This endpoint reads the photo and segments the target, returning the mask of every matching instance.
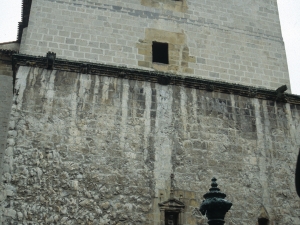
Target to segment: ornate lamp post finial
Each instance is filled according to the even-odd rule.
[[[211,225],[224,225],[225,221],[224,222],[225,215],[230,209],[232,205],[232,203],[226,200],[225,201],[226,194],[222,193],[218,187],[217,180],[216,178],[212,178],[211,188],[209,190],[203,197],[205,198],[200,206],[200,212],[208,218],[208,224]]]

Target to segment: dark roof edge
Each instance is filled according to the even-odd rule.
[[[10,41],[6,42],[2,42],[1,41],[0,46],[3,45],[9,44],[18,43],[18,41]]]
[[[15,50],[5,49],[0,49],[0,53],[8,56],[13,56],[11,55],[15,54],[19,52]]]
[[[20,43],[21,41],[22,36],[23,32],[23,29],[27,27],[28,25],[30,13],[32,0],[22,0],[22,5],[21,18],[21,22],[19,22],[18,26],[18,30],[17,39],[16,41]]]
[[[14,47],[16,46],[12,46],[8,47],[7,45],[14,44],[18,44],[18,45],[20,44],[16,41],[11,41],[13,42],[8,42],[0,43],[0,53],[8,56],[13,56],[11,55],[19,53],[19,46],[17,46],[18,50]]]
[[[15,73],[19,66],[27,66],[73,72],[95,75],[122,78],[132,80],[146,81],[154,83],[158,83],[164,85],[175,85],[204,90],[237,95],[251,98],[255,98],[281,102],[286,102],[294,104],[300,104],[300,96],[286,93],[278,91],[231,83],[219,81],[215,81],[201,78],[177,75],[176,74],[154,71],[143,70],[135,68],[130,68],[118,66],[103,64],[67,60],[63,59],[55,59],[56,55],[53,53],[49,52],[46,57],[20,54],[13,54],[12,59],[12,66]]]

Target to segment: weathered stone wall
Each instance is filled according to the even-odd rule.
[[[158,203],[168,199],[170,192],[170,174],[175,173],[175,197],[185,203],[184,225],[206,224],[195,208],[199,206],[210,185],[210,179],[215,175],[219,180],[220,187],[234,204],[227,218],[227,224],[244,225],[255,224],[262,209],[266,209],[272,224],[299,224],[299,203],[294,186],[294,169],[299,141],[298,135],[300,130],[299,106],[212,92],[208,92],[176,86],[165,86],[145,82],[26,67],[20,67],[17,74],[16,91],[11,116],[9,136],[4,165],[4,182],[8,198],[2,206],[5,224],[21,223],[26,224],[145,224],[158,225],[160,216]]]
[[[53,51],[57,53],[57,57],[72,60],[89,61],[159,70],[166,70],[175,73],[206,78],[275,89],[284,84],[290,86],[284,46],[281,33],[276,0],[265,1],[261,0],[185,0],[181,1],[165,0],[129,0],[125,1],[103,0],[80,1],[60,0],[37,0],[32,3],[29,25],[22,37],[21,53],[45,56],[47,51]],[[152,62],[152,53],[151,44],[156,40],[167,42],[174,51],[170,53],[170,65],[166,66]],[[174,34],[185,38],[174,39]]]
[[[5,149],[8,126],[9,117],[11,108],[13,93],[13,80],[12,76],[9,76],[11,72],[11,66],[10,68],[5,64],[1,63],[1,59],[0,61],[0,160],[2,163],[3,154]],[[1,171],[1,167],[0,165],[0,169]]]
[[[0,188],[0,205],[3,206],[4,202],[6,199],[7,193],[5,189],[7,189],[3,186],[2,179],[2,175],[5,168],[3,165],[6,159],[5,156],[6,143],[7,139],[9,124],[9,118],[11,110],[12,101],[13,93],[13,83],[12,78],[11,76],[1,75],[2,70],[3,68],[0,60],[0,183],[1,181]],[[0,224],[2,224],[2,214],[3,210],[0,210]],[[5,68],[4,71],[6,72]]]
[[[3,185],[2,180],[2,176],[4,168],[3,164],[5,160],[4,154],[5,155],[6,144],[8,132],[9,122],[9,118],[11,110],[12,101],[13,95],[13,75],[11,63],[11,51],[16,51],[18,48],[18,44],[14,42],[10,43],[0,43],[0,183],[0,206],[4,203],[7,194]],[[0,212],[0,224],[2,224],[2,209]]]

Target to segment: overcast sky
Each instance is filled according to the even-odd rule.
[[[277,0],[278,4],[281,23],[283,37],[285,44],[286,51],[288,62],[289,72],[291,83],[292,89],[292,93],[300,95],[300,0]],[[0,0],[0,42],[7,42],[16,40],[18,23],[21,19],[21,0]]]

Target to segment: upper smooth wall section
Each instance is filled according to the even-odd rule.
[[[125,1],[93,0],[89,1],[51,0],[34,0],[32,5],[28,28],[22,38],[21,53],[39,55],[45,55],[47,51],[53,51],[57,53],[57,57],[73,60],[87,61],[166,71],[185,75],[194,76],[274,89],[284,84],[290,86],[285,51],[281,33],[276,0],[185,0],[181,1],[163,0],[131,0]],[[168,43],[169,47],[169,65],[152,63],[152,41]]]

